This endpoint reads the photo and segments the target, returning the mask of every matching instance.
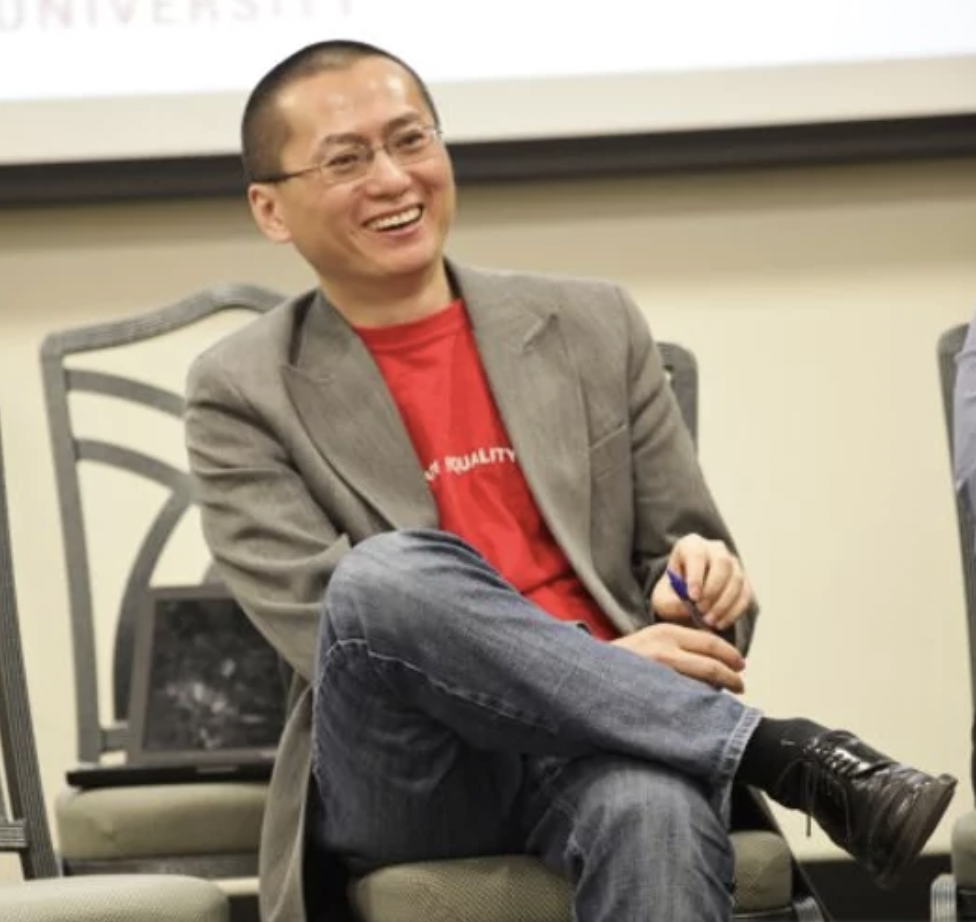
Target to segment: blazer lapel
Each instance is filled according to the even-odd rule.
[[[590,565],[590,482],[588,430],[580,380],[565,343],[557,313],[552,304],[538,302],[496,276],[451,266],[453,275],[464,298],[489,383],[522,470],[547,525],[577,571]]]
[[[438,519],[436,508],[400,415],[376,366],[364,345],[336,310],[318,293],[309,304],[299,335],[294,363],[283,370],[285,384],[300,420],[312,442],[346,482],[393,528],[436,527]]]

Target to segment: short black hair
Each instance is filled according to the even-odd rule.
[[[277,110],[278,95],[292,83],[328,70],[344,70],[360,60],[373,57],[385,58],[401,66],[413,79],[433,117],[436,125],[440,124],[439,116],[429,89],[416,71],[404,61],[392,53],[371,44],[353,40],[338,39],[318,42],[304,47],[284,59],[263,76],[252,91],[245,106],[241,127],[242,162],[247,181],[260,181],[261,176],[269,176],[281,170],[280,152],[288,138],[288,127]]]

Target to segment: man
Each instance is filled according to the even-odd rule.
[[[197,360],[189,383],[188,442],[208,542],[228,586],[295,672],[293,702],[269,796],[261,860],[263,917],[270,922],[307,919],[316,886],[301,879],[313,845],[339,858],[354,875],[396,862],[529,851],[570,879],[580,922],[729,920],[732,858],[725,824],[732,780],[759,786],[783,804],[806,810],[886,886],[914,859],[946,809],[955,783],[896,763],[849,735],[803,720],[771,721],[738,700],[756,607],[750,585],[702,477],[646,325],[630,298],[611,284],[479,271],[444,260],[444,245],[455,210],[455,187],[434,104],[418,74],[387,52],[354,42],[325,42],[299,51],[266,75],[249,98],[242,129],[249,201],[256,223],[272,241],[292,244],[316,272],[319,287],[244,328]],[[678,591],[685,584],[709,628],[695,629]]]

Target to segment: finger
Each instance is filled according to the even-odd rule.
[[[740,673],[730,668],[718,660],[688,652],[684,651],[675,657],[673,668],[679,673],[707,684],[716,689],[724,689],[737,694],[741,694],[745,688],[743,677]]]
[[[702,590],[708,568],[708,550],[706,542],[699,535],[689,534],[680,539],[674,546],[671,557],[671,564],[683,578],[687,587],[690,598],[696,601],[701,598]]]
[[[722,630],[731,626],[749,609],[753,602],[753,594],[751,584],[747,577],[743,574],[738,593],[733,602],[729,604],[727,611],[719,617],[718,622],[713,626],[718,630]]]
[[[724,624],[740,597],[745,577],[741,568],[734,560],[729,562],[725,575],[725,580],[711,601],[703,601],[702,605],[709,624],[714,627]],[[706,584],[706,594],[709,588]]]
[[[718,635],[698,630],[686,630],[676,637],[678,645],[682,651],[714,660],[732,671],[739,672],[745,668],[745,659],[736,647]]]
[[[711,611],[719,600],[731,580],[735,579],[738,569],[738,563],[721,542],[709,542],[707,569],[702,588],[700,607],[705,611]]]

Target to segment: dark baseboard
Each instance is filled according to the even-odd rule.
[[[922,856],[906,874],[904,880],[894,890],[884,891],[874,886],[867,874],[851,861],[842,858],[818,861],[804,861],[802,866],[834,922],[860,922],[865,919],[880,922],[920,922],[930,919],[930,890],[932,882],[937,876],[950,870],[949,854],[933,854]]]
[[[229,922],[260,922],[259,916],[257,896],[253,894],[245,895],[234,895],[229,898],[230,906],[230,918]]]

